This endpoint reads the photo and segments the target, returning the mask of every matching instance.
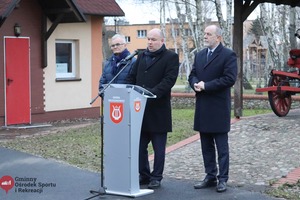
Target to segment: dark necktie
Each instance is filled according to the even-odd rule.
[[[207,58],[207,62],[210,60],[213,52],[209,50],[208,51]]]

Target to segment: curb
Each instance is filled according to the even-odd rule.
[[[297,184],[298,181],[300,181],[300,167],[298,168],[297,168],[289,172],[286,177],[284,177],[280,179],[274,184],[273,183],[272,187],[276,188],[281,186],[285,184],[290,184],[292,185]]]

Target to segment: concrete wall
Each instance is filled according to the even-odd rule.
[[[244,95],[243,100],[243,109],[271,109],[269,102],[268,97],[264,95]],[[194,108],[195,104],[195,100],[194,93],[172,93],[172,104],[173,108]],[[300,100],[299,96],[291,96],[293,97],[292,106],[291,104],[292,109],[296,108],[300,108]],[[234,106],[233,103],[233,99],[232,102],[232,107]]]

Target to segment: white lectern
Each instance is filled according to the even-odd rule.
[[[153,193],[153,190],[147,189],[140,189],[139,183],[138,162],[140,132],[147,98],[156,98],[155,95],[141,87],[135,85],[119,84],[112,84],[105,90],[104,101],[104,128],[103,126],[104,134],[103,138],[104,140],[104,167],[103,171],[104,175],[104,186],[106,189],[106,193],[134,197],[136,197]]]

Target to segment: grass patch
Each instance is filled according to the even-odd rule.
[[[299,200],[300,198],[300,180],[297,180],[299,181],[295,184],[282,184],[284,185],[277,187],[279,188],[271,188],[266,191],[266,195],[267,194],[274,197],[279,198],[283,198],[287,200]]]
[[[193,129],[193,124],[194,110],[192,109],[174,109],[172,110],[173,128],[173,132],[168,134],[167,146],[169,146],[177,143],[178,142],[183,140],[196,134],[195,130],[194,132]]]
[[[69,129],[41,136],[33,136],[25,138],[20,138],[12,140],[0,141],[0,145],[9,148],[48,158],[59,160],[82,168],[94,171],[100,171],[100,161],[101,157],[100,152],[101,147],[100,128],[100,123],[95,123],[85,127]],[[170,146],[176,143],[194,135],[197,134],[193,129],[193,125],[194,109],[173,109],[172,113],[173,121],[173,132],[168,134],[167,146]],[[260,114],[272,111],[270,110],[244,110],[243,112],[245,116]],[[150,154],[154,153],[150,144],[149,153]]]
[[[246,109],[248,110],[243,110],[243,117],[252,116],[263,114],[266,114],[274,112],[270,109]],[[234,117],[233,111],[232,110],[231,116]]]
[[[5,141],[1,141],[0,145],[9,148],[17,150],[35,155],[41,156],[45,158],[50,158],[68,163],[76,166],[94,171],[100,171],[100,161],[101,157],[100,152],[100,124],[96,123],[80,128],[74,129],[69,129],[46,135],[39,136],[35,136],[24,138],[20,138],[12,140]]]

